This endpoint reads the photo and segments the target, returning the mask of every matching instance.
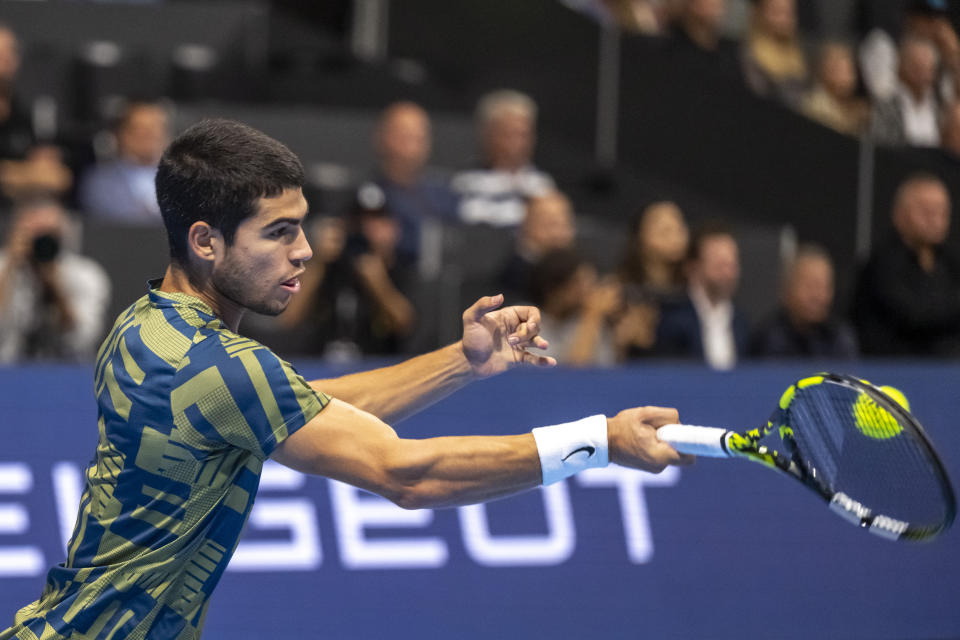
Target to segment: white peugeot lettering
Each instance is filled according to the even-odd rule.
[[[44,556],[39,548],[27,545],[0,547],[0,577],[35,576],[43,573],[45,566]],[[0,494],[21,495],[28,493],[33,488],[33,476],[28,464],[17,462],[0,463]],[[22,504],[15,503],[0,503],[0,534],[25,534],[29,529],[29,514]]]
[[[480,504],[462,507],[458,510],[465,547],[471,558],[479,564],[489,566],[557,565],[569,559],[574,552],[576,536],[568,488],[565,480],[539,489],[543,497],[546,517],[547,531],[545,535],[525,535],[493,536],[488,525],[487,505]]]
[[[617,487],[625,534],[628,557],[634,564],[642,564],[650,561],[653,555],[653,543],[643,489],[644,485],[657,486],[670,486],[676,484],[680,476],[679,470],[675,467],[668,467],[659,474],[653,474],[633,469],[612,465],[604,468],[596,468],[583,471],[577,477],[582,487]]]
[[[433,521],[433,510],[404,510],[385,499],[362,491],[349,485],[331,480],[329,484],[338,544],[343,566],[350,569],[415,568],[437,568],[446,564],[448,557],[448,547],[442,539],[429,537],[411,539],[383,538],[372,540],[367,538],[366,531],[370,527],[391,528],[423,528]]]
[[[251,511],[248,526],[252,530],[286,531],[290,535],[288,539],[280,541],[242,540],[238,545],[235,553],[228,567],[229,571],[262,571],[285,570],[307,571],[317,569],[322,563],[322,554],[314,504],[308,497],[278,498],[270,496],[260,496]],[[302,488],[306,478],[303,474],[268,460],[264,465],[259,486],[264,490],[297,490]]]

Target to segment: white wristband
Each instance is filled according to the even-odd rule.
[[[542,484],[547,485],[554,483],[588,468],[605,467],[609,462],[607,431],[607,421],[605,415],[595,415],[573,422],[536,428],[532,430],[537,446],[541,464],[542,476]]]

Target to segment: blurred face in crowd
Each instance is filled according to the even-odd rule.
[[[18,211],[12,224],[11,235],[16,235],[24,241],[30,241],[41,236],[48,235],[62,238],[67,228],[68,220],[64,209],[55,202],[44,202],[25,206]]]
[[[689,232],[681,211],[674,202],[658,202],[650,206],[645,210],[639,229],[639,241],[642,253],[648,260],[672,264],[680,263],[686,254],[689,241]]]
[[[484,150],[488,162],[492,168],[509,171],[515,171],[529,164],[532,157],[535,140],[535,124],[531,115],[522,109],[511,107],[503,107],[491,116],[484,126],[483,135]]]
[[[761,31],[778,40],[789,40],[795,37],[797,26],[795,0],[760,0],[756,15],[757,24]]]
[[[738,247],[734,238],[727,234],[716,234],[704,237],[701,242],[699,259],[693,263],[690,276],[692,282],[700,285],[704,290],[709,298],[715,302],[731,299],[736,291],[738,285],[740,272]]]
[[[423,109],[412,103],[398,103],[388,108],[382,116],[377,139],[378,151],[386,172],[391,176],[402,173],[406,177],[414,177],[426,163],[430,155],[432,142],[429,117]]]
[[[143,104],[132,107],[125,120],[121,125],[117,134],[117,139],[120,155],[129,161],[142,166],[156,166],[169,142],[168,119],[166,111],[157,105]]]
[[[715,29],[719,28],[723,20],[726,10],[726,0],[688,0],[683,7],[683,16],[685,20],[695,23],[701,26],[708,26]]]
[[[896,229],[906,244],[912,248],[933,247],[941,244],[946,240],[949,230],[951,212],[950,196],[942,182],[930,180],[918,180],[903,186],[898,194],[894,209],[893,222]]]
[[[784,296],[784,304],[791,321],[798,326],[807,326],[822,323],[828,319],[834,296],[834,273],[830,261],[823,256],[817,255],[799,256],[792,266],[786,285]]]
[[[853,95],[856,89],[857,78],[856,69],[851,50],[847,46],[839,44],[828,44],[823,47],[819,70],[820,82],[829,94],[838,98],[847,98]]]
[[[900,57],[900,77],[904,84],[915,93],[920,94],[925,93],[933,87],[936,77],[936,71],[938,63],[938,55],[935,47],[932,42],[920,39],[908,39],[901,48]]]
[[[596,287],[598,282],[597,269],[588,263],[582,263],[568,281],[552,290],[550,297],[549,306],[553,313],[562,318],[578,312],[583,306],[585,302]]]
[[[6,28],[0,28],[0,82],[12,82],[18,72],[20,65],[19,44],[15,34],[10,30]]]
[[[568,248],[572,245],[576,233],[573,208],[568,198],[557,193],[530,200],[522,229],[522,242],[526,249],[537,255],[541,255],[552,249]]]

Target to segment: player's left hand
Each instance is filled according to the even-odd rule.
[[[492,376],[518,364],[525,363],[541,366],[553,366],[557,364],[555,358],[531,353],[528,348],[546,349],[549,343],[539,335],[540,325],[540,311],[534,306],[513,306],[499,309],[503,302],[503,294],[481,298],[463,313],[464,332],[462,342],[464,354],[476,374],[482,377]]]

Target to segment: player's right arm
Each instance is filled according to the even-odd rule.
[[[270,455],[278,462],[294,469],[339,480],[379,494],[407,509],[444,507],[488,501],[536,487],[544,481],[540,454],[534,435],[445,437],[425,439],[403,439],[383,421],[344,402],[335,399],[305,425],[282,442]],[[649,407],[627,410],[605,421],[610,461],[657,473],[669,464],[689,464],[694,458],[680,454],[656,438],[656,427],[679,420],[675,410]]]

